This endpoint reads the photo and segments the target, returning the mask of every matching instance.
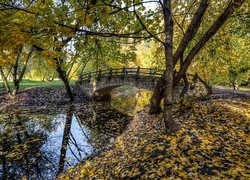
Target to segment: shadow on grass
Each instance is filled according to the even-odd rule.
[[[38,81],[26,79],[24,80],[20,83],[20,87],[21,89],[25,89],[31,87],[59,87],[63,86],[63,82],[60,80],[56,80],[49,82],[50,81],[41,82],[43,81]],[[0,81],[0,88],[3,88],[4,87],[3,82],[4,81]],[[74,85],[75,81],[70,81],[70,85]],[[13,85],[13,82],[10,82],[10,86],[12,89]]]

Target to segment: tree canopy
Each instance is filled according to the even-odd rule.
[[[187,1],[181,0],[175,1],[165,0],[161,1],[125,0],[108,1],[104,0],[92,0],[78,1],[68,0],[52,1],[36,0],[10,1],[0,0],[0,23],[1,27],[0,46],[0,60],[1,74],[8,90],[8,79],[9,75],[13,77],[14,87],[13,96],[18,92],[19,85],[27,69],[28,64],[32,64],[35,69],[37,63],[50,73],[51,69],[55,69],[59,77],[63,82],[71,101],[75,100],[69,84],[70,79],[78,77],[84,69],[97,69],[128,64],[143,64],[146,56],[145,64],[165,69],[165,73],[159,82],[151,101],[151,113],[157,113],[161,111],[160,102],[164,96],[165,102],[165,113],[166,123],[172,119],[171,115],[172,96],[172,90],[183,78],[185,82],[187,70],[202,73],[208,83],[222,83],[229,82],[235,86],[238,80],[247,82],[249,73],[249,53],[244,50],[248,47],[249,29],[248,4],[242,0],[225,0],[221,1],[211,0],[191,0]],[[225,78],[221,81],[212,71],[218,64],[223,73]],[[30,59],[34,61],[41,59],[46,62],[36,62],[29,63]],[[149,52],[140,53],[145,50]]]

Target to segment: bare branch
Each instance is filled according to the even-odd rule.
[[[199,26],[202,20],[202,18],[208,6],[208,0],[202,0],[193,18],[184,35],[175,53],[174,54],[174,64],[175,66],[181,56],[184,52],[188,44],[193,38],[194,37]]]

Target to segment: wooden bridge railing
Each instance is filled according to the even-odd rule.
[[[140,66],[136,67],[138,68],[125,68],[127,67],[119,68],[112,68],[104,70],[92,71],[85,73],[80,76],[79,81],[86,81],[86,80],[90,82],[92,78],[93,79],[97,79],[99,82],[102,78],[106,78],[110,79],[113,77],[115,77],[120,76],[122,80],[123,79],[127,76],[134,76],[135,80],[136,79],[140,78],[140,76],[148,76],[154,78],[160,77],[163,73],[163,70],[155,68],[140,68]]]

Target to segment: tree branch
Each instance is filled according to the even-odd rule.
[[[152,33],[150,32],[143,22],[140,17],[137,13],[135,7],[136,6],[133,6],[134,10],[133,11],[136,17],[139,21],[142,26],[150,36],[157,40],[159,42],[163,44],[164,46],[165,44],[165,42],[164,42]],[[134,0],[133,0],[133,4],[134,4]]]
[[[234,11],[235,9],[236,8],[240,6],[244,1],[245,0],[235,0],[229,4],[225,10],[216,21],[210,28],[196,44],[191,50],[185,59],[185,60],[182,67],[174,79],[174,85],[176,85],[181,79],[185,73],[190,64],[196,55],[204,46],[219,29],[226,21]]]
[[[175,53],[174,54],[174,67],[178,61],[179,60],[181,56],[184,52],[188,44],[193,38],[194,37],[199,26],[201,22],[203,16],[208,6],[208,0],[202,0],[193,18],[184,35]]]

